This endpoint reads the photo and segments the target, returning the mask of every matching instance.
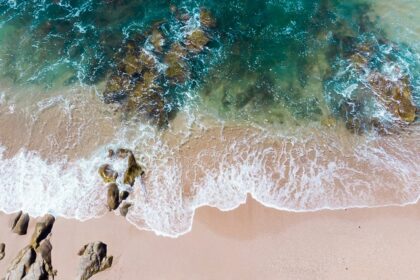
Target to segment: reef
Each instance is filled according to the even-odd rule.
[[[358,17],[358,23],[363,33],[359,34],[350,26],[344,22],[339,23],[332,34],[332,41],[327,52],[329,60],[329,68],[324,78],[325,90],[325,96],[335,116],[344,121],[347,129],[354,133],[361,134],[373,130],[381,134],[398,133],[401,129],[406,127],[416,120],[417,107],[413,100],[413,84],[416,78],[413,73],[404,61],[408,59],[409,51],[402,52],[401,46],[387,39],[386,34],[381,33],[374,22],[364,15],[366,11]]]
[[[188,20],[192,19],[188,13],[178,10],[175,6],[171,6],[172,16],[171,24],[179,27],[179,29],[186,30],[180,38],[170,33],[175,31],[165,26],[166,20],[159,21],[143,34],[136,34],[133,39],[126,40],[122,47],[120,52],[115,55],[114,63],[116,67],[108,76],[105,88],[102,94],[104,102],[108,104],[117,104],[119,109],[127,116],[138,116],[142,119],[150,121],[160,127],[164,127],[168,121],[168,116],[174,109],[174,103],[170,102],[171,94],[175,87],[183,86],[189,81],[190,65],[197,54],[204,52],[205,48],[211,40],[210,29],[215,27],[216,22],[208,10],[202,9],[200,15],[199,26],[189,31]]]

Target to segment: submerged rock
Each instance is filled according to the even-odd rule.
[[[388,111],[401,120],[407,123],[412,123],[416,118],[416,108],[412,100],[412,94],[410,86],[408,77],[404,77],[395,81],[379,73],[374,73],[369,77],[369,82],[379,102],[383,104],[387,109]]]
[[[165,110],[164,111],[165,105],[164,100],[162,94],[162,89],[152,82],[154,81],[153,73],[147,72],[143,77],[143,81],[138,81],[132,93],[132,97],[130,99],[127,104],[127,109],[132,112],[135,112],[151,120],[159,126],[163,126],[167,122],[167,118]]]
[[[111,103],[120,102],[128,96],[128,94],[132,89],[132,83],[129,76],[125,75],[120,75],[115,74],[111,75],[107,82],[105,90],[103,93],[103,98],[105,103]]]
[[[31,245],[35,248],[37,248],[41,241],[45,239],[50,234],[52,229],[55,222],[55,219],[53,215],[47,214],[41,220],[41,221],[36,224],[34,232],[31,239]]]
[[[203,30],[199,29],[196,29],[193,31],[187,36],[186,41],[186,45],[189,51],[194,52],[201,52],[204,48],[210,41],[209,37],[207,35]]]
[[[5,256],[5,249],[6,245],[4,243],[0,243],[0,260],[2,260]]]
[[[17,213],[13,220],[12,225],[12,231],[17,234],[20,235],[25,235],[27,232],[27,230],[29,222],[30,219],[28,214],[21,211],[18,213]]]
[[[119,196],[119,191],[118,186],[114,183],[112,183],[107,186],[107,204],[110,211],[112,210],[116,210],[118,207],[120,203]]]
[[[113,256],[107,256],[107,245],[99,241],[99,242],[90,243],[85,245],[78,253],[81,257],[79,265],[79,269],[77,279],[83,280],[87,280],[95,274],[108,268],[112,266]]]
[[[162,33],[158,28],[154,28],[152,31],[152,33],[150,36],[150,42],[153,46],[155,51],[160,53],[163,51],[163,47],[165,43],[165,41],[164,37]]]
[[[144,172],[141,167],[137,162],[135,158],[133,153],[130,153],[129,157],[128,158],[128,167],[125,173],[124,174],[124,184],[128,184],[131,186],[133,186],[135,182],[135,178],[143,175],[145,173]]]
[[[112,169],[112,168],[109,164],[105,164],[101,166],[100,167],[98,171],[99,174],[102,178],[105,183],[111,183],[115,182],[118,176],[118,173]]]
[[[165,74],[170,80],[180,83],[185,81],[187,76],[187,68],[186,63],[183,61],[187,54],[186,50],[178,43],[174,43],[169,51],[165,56],[164,60],[167,67]]]
[[[200,21],[201,25],[202,25],[208,28],[212,28],[216,27],[216,22],[214,18],[210,12],[209,10],[202,8],[200,11]]]

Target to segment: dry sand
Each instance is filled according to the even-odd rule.
[[[83,222],[59,218],[54,226],[52,238],[53,250],[53,264],[58,273],[57,279],[74,279],[78,261],[77,251],[82,245],[91,241],[100,240],[108,244],[108,252],[114,256],[114,263],[111,269],[98,274],[92,279],[407,279],[420,279],[420,205],[369,209],[355,209],[306,213],[283,212],[267,208],[249,199],[248,203],[231,212],[223,212],[208,207],[197,210],[192,232],[177,239],[159,237],[150,232],[140,231],[120,217],[111,213],[102,218]],[[0,214],[0,242],[6,242],[6,258],[0,262],[0,276],[4,275],[8,263],[28,241],[35,222],[32,219],[28,235],[21,237],[11,233],[7,225],[10,216]]]

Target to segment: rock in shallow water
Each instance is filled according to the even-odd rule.
[[[81,256],[79,267],[78,275],[77,279],[81,280],[85,280],[90,278],[95,274],[108,268],[112,266],[113,256],[107,256],[107,245],[99,241],[87,244],[77,253]]]
[[[112,183],[107,186],[107,204],[110,211],[112,210],[116,210],[118,207],[120,203],[119,195],[119,191],[118,186],[114,183]]]
[[[111,183],[115,182],[118,176],[118,173],[114,171],[110,165],[109,164],[105,164],[101,166],[100,167],[98,171],[99,174],[102,178],[105,183]]]
[[[141,167],[137,162],[135,158],[133,153],[130,153],[130,154],[128,158],[128,167],[125,173],[124,174],[124,184],[128,184],[131,186],[133,186],[135,182],[136,177],[142,176],[144,173],[144,172]]]
[[[131,206],[132,208],[132,203],[127,202],[123,202],[123,203],[120,207],[120,212],[121,216],[126,217],[126,215],[127,215],[130,208]]]

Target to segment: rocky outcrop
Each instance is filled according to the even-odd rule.
[[[141,166],[138,164],[132,151],[128,149],[123,148],[115,149],[108,149],[108,156],[111,160],[115,160],[119,161],[128,158],[127,168],[125,172],[124,171],[123,183],[132,186],[134,185],[136,178],[142,176],[144,172]],[[122,216],[126,216],[130,207],[133,205],[125,201],[129,197],[130,193],[129,191],[125,190],[120,191],[119,185],[115,182],[111,182],[106,186],[107,192],[107,206],[110,211],[116,210],[120,207],[120,212]],[[106,166],[111,170],[112,170],[111,166],[108,163],[102,166]],[[116,177],[121,174],[116,174],[115,179]]]
[[[184,9],[179,10],[172,4],[169,8],[173,14],[172,18],[158,21],[143,33],[133,33],[132,37],[124,42],[115,56],[114,65],[117,65],[108,76],[107,82],[103,94],[103,99],[106,104],[112,103],[116,105],[116,109],[122,112],[123,116],[148,121],[161,128],[167,125],[170,113],[176,112],[177,106],[168,106],[167,102],[173,100],[173,95],[169,94],[174,92],[176,86],[184,86],[190,75],[192,64],[188,61],[198,58],[196,54],[202,52],[211,40],[211,28],[216,27],[216,22],[210,11],[206,9],[201,9],[199,17],[200,22],[193,31],[187,22],[192,16]],[[175,36],[169,33],[174,32],[164,25],[169,21],[175,21],[174,26],[179,24],[181,32]]]
[[[27,230],[29,222],[30,219],[28,214],[21,211],[18,213],[17,213],[13,219],[12,224],[12,232],[13,232],[19,235],[25,235],[27,232]]]
[[[0,243],[0,260],[2,260],[5,256],[5,251],[6,245],[4,243]]]
[[[53,215],[47,214],[36,224],[34,232],[31,239],[31,245],[35,248],[37,248],[42,240],[43,240],[50,234],[55,221],[55,219]]]
[[[137,162],[135,158],[133,153],[130,153],[130,154],[128,158],[128,167],[125,173],[124,174],[124,184],[128,184],[131,186],[133,186],[135,182],[136,177],[142,176],[144,173],[144,172],[141,167]]]
[[[5,280],[44,280],[53,279],[56,273],[53,269],[52,265],[51,256],[52,246],[48,238],[55,220],[51,215],[45,215],[37,225],[33,234],[31,244],[22,249],[11,263],[6,273]]]
[[[119,190],[117,184],[113,183],[112,183],[108,185],[107,190],[107,204],[110,211],[112,210],[116,210],[118,207],[120,203],[119,194]]]
[[[81,256],[79,267],[78,275],[77,279],[84,280],[88,279],[95,274],[108,268],[112,266],[113,256],[107,256],[107,245],[99,241],[87,244],[77,253]]]
[[[105,164],[101,166],[100,167],[98,171],[99,174],[102,178],[105,183],[110,183],[115,182],[118,176],[118,173],[113,170],[109,164]]]

